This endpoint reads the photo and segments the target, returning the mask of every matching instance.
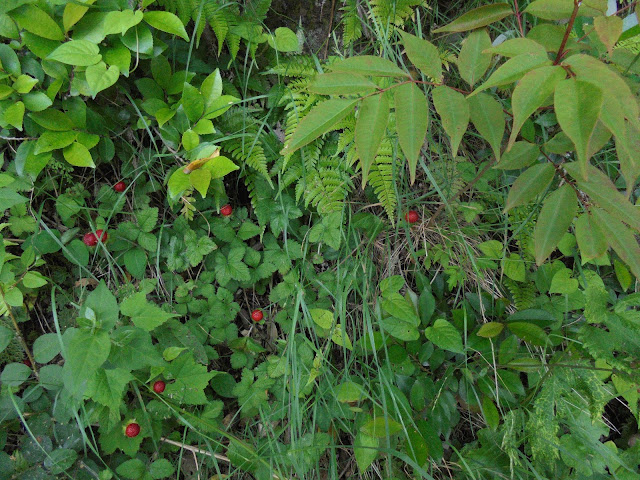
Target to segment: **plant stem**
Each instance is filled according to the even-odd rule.
[[[566,29],[564,36],[558,51],[555,59],[553,65],[558,65],[561,60],[571,31],[575,22],[582,0],[574,0],[574,8]]]
[[[514,0],[514,4],[516,17],[521,37],[525,37],[525,36],[522,23],[522,14],[519,9],[519,5],[518,0]]]
[[[21,332],[16,319],[9,304],[6,301],[6,300],[3,288],[0,285],[0,294],[3,302],[6,306],[9,317],[11,320],[17,336],[21,344],[23,349],[31,363],[31,367],[37,379],[39,379],[39,375],[36,367],[36,363]]]

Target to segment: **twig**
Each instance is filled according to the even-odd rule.
[[[334,17],[335,5],[335,0],[332,0],[331,10],[330,15],[330,20],[327,37],[323,54],[324,59],[326,60],[328,55],[328,51],[332,29]]]
[[[6,305],[7,311],[12,322],[19,341],[31,364],[31,367],[37,379],[39,380],[39,375],[36,367],[36,363],[31,353],[18,325],[17,321],[12,311],[11,307],[6,301],[5,294],[3,289],[0,285],[0,295],[4,304]]]
[[[518,0],[514,0],[514,4],[516,17],[520,33],[522,37],[526,37],[525,36],[522,23],[522,14],[519,9],[519,5]]]
[[[564,36],[558,51],[555,59],[553,65],[558,65],[563,57],[565,48],[569,37],[577,16],[582,0],[574,0],[574,8],[566,29]]]

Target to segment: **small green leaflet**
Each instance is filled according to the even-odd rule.
[[[433,30],[433,33],[454,32],[462,32],[479,28],[490,24],[500,20],[514,13],[508,3],[499,3],[498,4],[486,5],[472,10],[462,15],[452,22],[443,27]]]
[[[348,115],[359,100],[334,99],[330,99],[316,105],[301,121],[288,142],[281,151],[281,155],[290,155],[300,148],[310,143],[317,138],[331,130],[334,125]]]
[[[532,166],[523,172],[514,183],[511,188],[508,195],[505,208],[505,212],[519,205],[526,204],[546,189],[553,179],[555,172],[554,166],[549,163],[545,163]]]
[[[603,256],[608,248],[607,240],[602,232],[598,227],[589,214],[585,213],[578,217],[574,224],[576,240],[579,248],[582,261],[583,264],[594,259]]]
[[[85,74],[87,82],[91,90],[93,98],[100,92],[110,87],[116,83],[119,77],[120,72],[118,67],[114,65],[110,66],[107,70],[105,62],[101,62],[87,67]]]
[[[361,163],[363,179],[362,188],[365,188],[369,171],[377,153],[382,139],[385,133],[390,110],[389,102],[385,94],[378,94],[364,99],[359,110],[355,130],[355,144]]]
[[[513,83],[521,78],[528,72],[539,66],[548,65],[552,63],[547,56],[539,53],[522,54],[508,60],[491,74],[489,78],[470,95],[474,95],[484,90],[492,87],[505,85]]]
[[[539,146],[535,144],[524,141],[518,141],[507,151],[503,155],[501,161],[493,168],[505,170],[519,170],[528,166],[535,162],[540,154]]]
[[[425,336],[438,347],[457,353],[463,353],[464,349],[460,332],[450,323],[443,319],[436,319],[433,325],[429,327],[425,330]]]
[[[554,101],[555,112],[559,123],[563,130],[574,143],[583,178],[586,178],[589,159],[588,152],[589,143],[594,132],[603,102],[603,94],[601,89],[590,83],[573,79],[562,81],[556,85]]]
[[[268,34],[267,41],[271,47],[281,52],[295,52],[300,50],[300,42],[295,32],[286,27],[278,27],[275,31],[275,35]]]
[[[536,263],[539,265],[543,263],[556,247],[573,221],[578,208],[577,195],[571,185],[566,184],[548,196],[544,203],[535,226],[534,237],[535,253]]]
[[[432,92],[433,102],[436,109],[441,118],[443,126],[451,141],[452,157],[456,156],[461,141],[463,136],[466,131],[470,117],[470,109],[466,99],[461,93],[445,86],[438,86]]]
[[[102,58],[99,52],[99,48],[96,44],[86,40],[71,40],[64,43],[51,52],[46,59],[53,60],[63,63],[76,66],[89,66],[98,63]]]
[[[336,72],[336,73],[319,74],[309,83],[308,88],[309,92],[325,95],[338,95],[365,94],[373,92],[378,88],[376,84],[364,77],[357,74]]]
[[[409,164],[411,184],[415,182],[417,164],[421,148],[422,148],[428,128],[429,120],[429,113],[428,102],[422,90],[414,83],[404,83],[395,88],[396,129],[397,129],[399,142],[403,152],[406,157]]]
[[[438,49],[431,42],[408,33],[400,31],[407,55],[413,64],[424,74],[435,82],[442,82],[442,63]]]
[[[524,123],[553,93],[558,83],[566,77],[566,72],[561,66],[546,66],[538,68],[527,73],[518,83],[514,90],[512,97],[513,121],[513,125],[507,149],[511,148],[515,142],[518,134]]]
[[[96,168],[89,150],[79,142],[75,141],[70,146],[66,147],[63,151],[63,155],[66,161],[70,164],[74,166],[81,167],[87,167]]]
[[[121,304],[121,313],[130,317],[134,325],[147,331],[151,331],[171,318],[178,317],[178,315],[166,312],[147,300],[145,292],[140,292],[126,298]]]
[[[591,208],[592,218],[595,222],[598,228],[603,232],[608,243],[618,255],[629,267],[637,279],[640,279],[640,248],[633,232],[625,225],[607,212],[599,208]]]
[[[494,154],[496,161],[500,161],[500,151],[506,125],[504,112],[501,104],[491,96],[485,93],[481,93],[467,99],[470,109],[470,117],[471,121],[478,132],[490,145]]]
[[[491,39],[486,29],[479,29],[471,32],[463,41],[461,50],[457,60],[457,64],[459,72],[462,78],[472,87],[476,84],[479,79],[484,75],[491,64],[492,59],[492,55],[484,52],[491,47]]]
[[[189,42],[189,37],[181,20],[175,14],[165,11],[146,11],[143,18],[149,25],[157,29],[180,37]]]

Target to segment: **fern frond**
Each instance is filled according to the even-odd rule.
[[[425,0],[370,0],[372,8],[371,13],[382,26],[384,28],[392,25],[398,27],[402,27],[407,19],[412,15],[415,7],[426,4]]]
[[[346,0],[344,5],[341,9],[342,13],[343,35],[343,42],[345,46],[349,46],[362,37],[362,23],[358,13],[357,4],[357,0]]]
[[[532,307],[534,303],[536,291],[535,283],[530,282],[519,283],[507,277],[503,279],[505,285],[508,289],[513,299],[513,302],[517,310],[521,311]]]
[[[280,57],[277,65],[271,67],[266,73],[280,75],[286,77],[299,77],[308,78],[317,74],[317,70],[316,65],[312,57],[308,55],[293,55],[295,56]]]
[[[394,214],[397,204],[397,199],[394,188],[395,183],[393,172],[393,147],[390,139],[385,136],[381,143],[378,154],[375,159],[370,168],[368,180],[385,211],[390,220],[393,222]]]

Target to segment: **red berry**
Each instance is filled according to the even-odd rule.
[[[262,310],[258,309],[256,309],[251,314],[252,321],[259,322],[263,319],[263,314]]]
[[[91,233],[87,233],[83,236],[83,240],[84,244],[90,247],[97,245],[98,241],[98,240],[95,234],[90,232]]]
[[[161,380],[157,380],[159,381],[154,382],[153,387],[154,392],[158,393],[159,394],[163,392],[165,390],[166,386],[165,382]]]
[[[119,193],[123,192],[126,188],[126,186],[125,182],[121,181],[118,181],[113,187],[114,190]]]
[[[102,230],[103,229],[98,229],[95,234],[96,238],[103,242],[106,242],[108,237],[108,236],[107,232]]]
[[[415,211],[411,210],[405,215],[405,219],[407,222],[412,224],[418,222],[419,218],[419,214]]]
[[[231,206],[232,205],[227,204],[221,208],[220,212],[224,217],[228,217],[232,214],[233,210]]]
[[[136,437],[140,432],[140,427],[138,423],[132,422],[127,425],[125,431],[125,435],[130,438]]]
[[[24,359],[22,363],[30,368],[32,368],[32,364],[29,358],[25,358],[27,359]]]

